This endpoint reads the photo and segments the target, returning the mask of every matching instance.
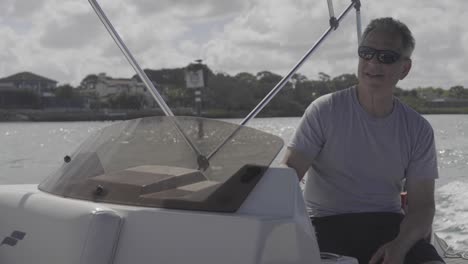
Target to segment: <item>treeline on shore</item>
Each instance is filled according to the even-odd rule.
[[[262,71],[255,74],[244,72],[233,75],[222,73],[213,73],[207,66],[203,65],[207,85],[202,90],[202,114],[211,117],[245,117],[272,89],[282,78],[282,76],[268,71]],[[259,117],[273,117],[300,116],[311,102],[323,95],[350,87],[358,83],[357,76],[353,74],[343,74],[333,77],[321,72],[316,79],[310,79],[301,74],[295,74],[286,85],[260,113]],[[468,90],[461,86],[454,86],[449,88],[435,87],[419,87],[412,89],[404,89],[397,87],[394,92],[395,96],[422,114],[468,114]],[[175,109],[194,106],[194,91],[185,88],[184,69],[164,69],[162,70],[145,70],[150,79],[155,81],[163,87],[163,93],[168,102],[169,106]],[[439,100],[443,102],[433,102]]]
[[[243,118],[261,101],[283,77],[268,71],[264,71],[253,74],[245,72],[234,75],[212,72],[207,66],[203,65],[205,85],[201,90],[201,115],[206,117],[225,118]],[[317,79],[309,79],[301,74],[295,74],[286,85],[260,113],[258,117],[275,117],[300,116],[312,101],[323,95],[347,88],[357,83],[357,78],[355,74],[344,74],[334,77],[321,72]],[[104,102],[95,97],[92,105],[86,109],[74,109],[75,114],[69,114],[74,111],[64,111],[63,107],[54,111],[59,113],[50,114],[55,110],[48,109],[42,114],[38,111],[30,111],[10,109],[0,112],[0,120],[15,120],[15,117],[8,116],[8,113],[17,113],[21,119],[38,120],[44,120],[51,119],[59,121],[70,120],[84,120],[93,119],[93,115],[98,119],[125,119],[130,116],[135,117],[140,112],[141,116],[162,114],[158,107],[145,105],[139,95],[121,93]],[[461,86],[455,86],[447,89],[439,87],[420,87],[408,90],[399,88],[395,88],[395,96],[422,114],[468,114],[468,105],[464,105],[468,99],[468,90]],[[184,67],[175,69],[145,70],[149,78],[156,83],[167,103],[175,113],[183,115],[195,115],[195,90],[186,88]],[[65,102],[77,102],[83,99],[84,95],[80,92],[83,86],[96,79],[96,75],[90,74],[84,78],[78,87],[73,87],[68,84],[58,86],[54,92],[57,98]],[[450,100],[458,102],[457,104],[435,104],[437,100]],[[29,94],[27,100],[36,100]],[[131,115],[125,115],[121,113],[138,113]],[[37,110],[41,110],[41,105],[37,104]],[[64,113],[61,119],[59,112]]]

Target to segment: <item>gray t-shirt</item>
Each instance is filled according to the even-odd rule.
[[[312,160],[312,167],[307,171],[304,195],[309,214],[316,217],[346,213],[367,212],[401,212],[400,193],[402,189],[402,179],[412,177],[434,179],[438,177],[436,152],[432,127],[421,115],[395,98],[392,113],[384,118],[374,118],[364,110],[357,99],[356,86],[320,97],[308,107],[289,146]]]

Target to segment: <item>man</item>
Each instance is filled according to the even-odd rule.
[[[436,153],[432,127],[423,117],[393,96],[396,84],[407,76],[412,66],[411,55],[416,42],[406,25],[390,17],[372,20],[365,30],[359,47],[358,80],[357,86],[323,96],[314,101],[307,109],[287,150],[284,161],[287,166],[295,169],[300,180],[307,173],[304,194],[308,210],[317,233],[320,250],[356,257],[360,263],[444,263],[436,251],[424,238],[429,235],[435,211],[434,192],[434,180],[438,177]],[[408,211],[406,215],[402,215],[400,195],[404,178],[408,195]]]

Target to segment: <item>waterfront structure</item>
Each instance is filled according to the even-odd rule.
[[[38,108],[43,97],[47,97],[52,93],[49,93],[57,87],[57,81],[29,72],[21,72],[0,79],[0,108],[16,108],[20,107],[25,108]]]
[[[13,91],[24,90],[31,91],[38,95],[42,95],[42,93],[54,89],[57,85],[57,81],[48,78],[29,72],[21,72],[10,76],[6,77],[0,79],[0,91]]]
[[[112,98],[121,94],[124,94],[132,96],[142,96],[145,102],[145,105],[152,105],[153,100],[149,92],[142,82],[140,82],[135,78],[113,78],[108,76],[104,73],[99,73],[98,75],[92,76],[88,76],[87,80],[80,88],[80,93],[86,97],[93,96],[97,99],[102,102],[109,102]]]

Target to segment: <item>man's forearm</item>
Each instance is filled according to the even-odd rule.
[[[396,239],[402,250],[407,253],[412,246],[418,241],[428,236],[431,230],[435,210],[435,206],[428,206],[426,207],[417,209],[409,212],[405,217],[400,225],[400,231]]]

